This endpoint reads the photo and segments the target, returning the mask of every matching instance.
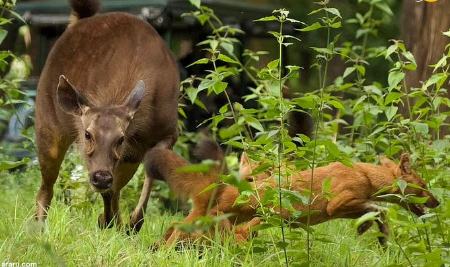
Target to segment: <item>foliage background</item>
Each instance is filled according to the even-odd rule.
[[[198,49],[203,49],[195,67],[200,71],[183,82],[182,91],[185,98],[180,101],[180,118],[187,113],[182,110],[191,106],[203,106],[199,97],[223,96],[226,100],[204,125],[222,145],[233,151],[227,158],[231,168],[236,167],[238,153],[244,148],[257,160],[277,163],[290,159],[298,170],[323,165],[336,160],[344,162],[359,161],[376,162],[379,153],[395,158],[403,151],[411,152],[415,169],[424,177],[432,191],[442,201],[440,207],[419,218],[393,205],[387,205],[391,236],[387,249],[380,248],[376,242],[377,231],[373,231],[361,237],[355,235],[357,222],[339,220],[325,223],[307,231],[303,229],[288,229],[282,236],[278,215],[262,209],[269,223],[259,236],[243,246],[237,245],[230,236],[223,244],[215,240],[208,244],[179,251],[169,248],[150,253],[149,246],[160,238],[171,223],[182,218],[183,212],[170,199],[170,193],[164,183],[156,184],[143,231],[138,236],[128,236],[114,229],[101,232],[96,226],[97,213],[101,210],[99,197],[89,189],[83,164],[75,151],[70,152],[62,167],[46,231],[40,232],[33,225],[34,199],[40,176],[33,152],[28,159],[19,160],[13,156],[14,145],[2,142],[0,160],[1,190],[0,257],[3,262],[37,262],[43,265],[143,265],[182,266],[219,264],[223,265],[274,266],[287,263],[297,266],[406,266],[439,266],[450,264],[449,247],[450,206],[448,202],[449,182],[450,139],[445,132],[449,101],[447,96],[450,50],[448,45],[432,69],[433,73],[416,88],[407,85],[405,76],[416,69],[417,63],[407,47],[398,39],[400,1],[359,0],[355,1],[315,4],[310,1],[287,1],[282,3],[291,13],[281,9],[266,21],[283,21],[286,30],[293,29],[291,38],[280,27],[268,36],[267,47],[256,46],[257,50],[268,50],[268,54],[244,51],[235,37],[239,35],[239,31],[215,18],[212,10],[199,7],[199,1],[191,1],[196,7],[193,14],[210,34]],[[0,66],[2,71],[1,90],[1,114],[3,129],[18,105],[30,98],[20,89],[21,82],[28,77],[30,65],[27,56],[4,51]],[[287,133],[286,115],[293,110],[307,111],[314,119],[313,137],[302,136],[290,137]],[[133,179],[122,194],[123,218],[127,218],[138,196],[142,179]],[[254,77],[240,104],[230,100],[234,76],[243,73]],[[177,152],[188,158],[197,134],[184,130],[176,147]],[[18,17],[11,11],[13,2],[3,3],[4,17],[0,22],[4,36],[10,18]],[[26,139],[17,146],[33,151],[32,127],[24,132]],[[295,92],[292,99],[282,98],[284,84]],[[284,199],[284,206],[298,201],[312,201],[306,194],[298,200]],[[406,201],[421,201],[399,194]],[[253,192],[244,190],[242,201]],[[276,197],[262,207],[276,203]],[[168,211],[167,207],[174,207],[175,213]],[[143,177],[141,169],[135,177]],[[240,184],[228,178],[228,183]],[[279,180],[286,174],[278,173]]]

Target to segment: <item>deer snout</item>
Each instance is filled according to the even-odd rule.
[[[97,189],[102,190],[106,190],[111,188],[112,184],[113,178],[112,174],[108,171],[95,171],[91,176],[90,181],[93,186]]]

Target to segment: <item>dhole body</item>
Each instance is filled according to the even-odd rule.
[[[74,141],[78,142],[86,161],[92,187],[103,195],[104,213],[99,218],[100,226],[105,227],[115,221],[120,222],[118,203],[121,189],[131,178],[148,150],[158,144],[170,149],[177,138],[177,103],[179,83],[178,71],[172,55],[156,31],[147,23],[133,16],[123,13],[109,13],[92,16],[98,11],[99,3],[93,0],[71,0],[73,12],[77,21],[70,25],[55,44],[49,55],[38,84],[36,104],[36,140],[42,176],[42,183],[37,196],[37,219],[43,221],[53,195],[53,186],[57,178],[60,166],[68,148]],[[148,198],[149,190],[143,190],[139,203],[132,215],[131,225],[135,226],[142,222],[143,214]],[[151,184],[151,177],[146,177],[145,184]]]
[[[401,193],[393,185],[398,178],[424,189],[408,187],[404,193],[428,198],[425,206],[432,208],[438,206],[439,202],[426,188],[425,182],[411,170],[409,156],[404,153],[398,165],[386,158],[381,158],[381,165],[377,165],[365,163],[356,163],[350,167],[338,162],[321,167],[315,168],[312,183],[313,200],[311,206],[299,204],[294,204],[295,209],[305,212],[311,209],[310,224],[313,225],[336,218],[358,218],[371,211],[379,211],[381,216],[377,223],[383,235],[379,239],[381,244],[385,244],[388,229],[384,219],[384,213],[374,202],[387,200],[379,197],[383,194]],[[240,194],[236,187],[220,183],[218,176],[220,172],[216,167],[207,174],[181,173],[175,171],[189,163],[170,150],[162,149],[149,153],[147,160],[152,161],[146,166],[158,166],[154,168],[147,169],[148,175],[154,175],[168,182],[170,188],[176,194],[191,198],[193,202],[192,212],[186,217],[184,223],[189,223],[201,216],[231,214],[229,218],[223,222],[221,226],[229,230],[232,225],[242,224],[235,228],[236,237],[240,240],[246,239],[249,235],[250,228],[255,226],[261,222],[257,214],[258,202],[255,198],[251,198],[248,204],[235,205],[235,201]],[[268,187],[274,188],[276,184],[273,175],[266,173],[252,175],[252,171],[259,165],[250,161],[244,153],[240,163],[240,174],[242,178],[251,182],[262,198]],[[297,173],[289,178],[290,182],[285,188],[302,193],[309,189],[313,170],[306,170]],[[198,235],[191,236],[171,228],[166,234],[165,239],[168,244],[172,244],[178,240],[198,237]],[[303,216],[294,221],[288,211],[275,208],[294,227],[307,222],[307,215]],[[424,214],[424,210],[421,205],[401,203],[394,200],[389,200],[413,212],[419,216]],[[322,186],[326,178],[330,180],[330,197],[326,198],[323,194]],[[369,221],[359,226],[358,231],[361,235],[373,224]],[[214,182],[219,184],[214,191],[210,190],[203,190]],[[392,188],[379,195],[380,189]]]

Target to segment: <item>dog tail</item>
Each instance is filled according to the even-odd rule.
[[[208,135],[205,135],[201,136],[199,141],[195,146],[192,153],[195,158],[200,161],[207,160],[213,160],[217,161],[222,162],[224,158],[224,153],[222,149],[219,144]]]
[[[69,0],[72,11],[71,18],[69,26],[73,25],[79,20],[85,18],[90,17],[96,14],[100,9],[100,0]]]

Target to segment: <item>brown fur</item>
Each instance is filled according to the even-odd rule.
[[[121,189],[130,180],[147,151],[159,143],[170,149],[177,137],[177,102],[179,87],[179,77],[175,61],[158,33],[147,23],[133,16],[123,13],[107,13],[82,19],[66,30],[56,43],[49,55],[38,85],[36,104],[36,139],[42,176],[42,183],[37,196],[37,220],[44,220],[53,194],[53,186],[57,178],[60,166],[66,152],[71,143],[78,141],[86,158],[91,181],[96,174],[106,174],[100,179],[112,178],[112,184],[104,183],[105,189],[94,188],[102,194],[106,211],[99,218],[99,223],[103,228],[116,221],[120,224],[118,205]],[[150,192],[143,189],[141,200],[132,215],[131,226],[142,220],[142,211]],[[74,11],[80,16],[96,13],[95,1],[71,1],[91,6],[74,6]],[[146,177],[146,184],[151,184],[151,177]]]
[[[380,219],[376,221],[383,235],[379,239],[381,245],[385,243],[388,230],[383,211],[374,205],[374,201],[387,201],[376,194],[382,189],[389,188],[399,177],[409,183],[420,186],[425,190],[408,187],[404,193],[429,197],[425,205],[431,208],[440,204],[426,188],[426,183],[410,169],[409,157],[405,154],[401,158],[400,165],[382,157],[381,165],[363,163],[355,163],[352,167],[346,166],[338,162],[323,167],[319,167],[314,170],[313,188],[313,201],[310,208],[312,212],[310,218],[310,224],[313,225],[336,218],[358,218],[368,212],[375,211],[380,211]],[[208,193],[198,194],[211,183],[218,182],[217,169],[207,174],[197,175],[193,173],[180,175],[176,173],[176,169],[188,163],[170,150],[154,152],[151,166],[159,166],[157,171],[147,170],[160,178],[166,180],[173,191],[192,198],[194,205],[191,212],[184,222],[192,222],[199,216],[210,215],[233,214],[230,218],[222,223],[223,228],[230,229],[232,224],[244,223],[234,229],[238,241],[242,241],[249,237],[250,229],[261,222],[256,213],[258,203],[255,198],[245,205],[235,205],[235,201],[239,194],[238,189],[230,185],[220,185],[215,195]],[[251,162],[244,154],[241,158],[240,176],[252,182],[261,197],[262,197],[267,187],[275,187],[275,182],[271,174],[263,173],[252,177],[252,170],[258,165]],[[290,176],[290,184],[283,187],[297,192],[304,193],[308,189],[312,175],[312,170],[306,170]],[[166,243],[171,244],[180,239],[196,237],[196,235],[190,236],[172,228],[166,234]],[[292,222],[291,214],[287,211],[276,208],[284,218],[295,226],[299,223],[306,224],[307,216],[300,217],[296,222]],[[422,215],[424,211],[420,206],[411,204],[407,205],[391,200],[391,202],[398,204],[412,211],[417,215]],[[322,195],[322,186],[325,179],[330,179],[331,185],[331,196],[329,200]],[[367,222],[358,227],[358,231],[361,235],[371,226],[372,222]],[[309,207],[301,204],[294,204],[295,209],[306,212]],[[380,194],[399,193],[396,188]],[[211,207],[208,211],[208,203],[212,203]]]

